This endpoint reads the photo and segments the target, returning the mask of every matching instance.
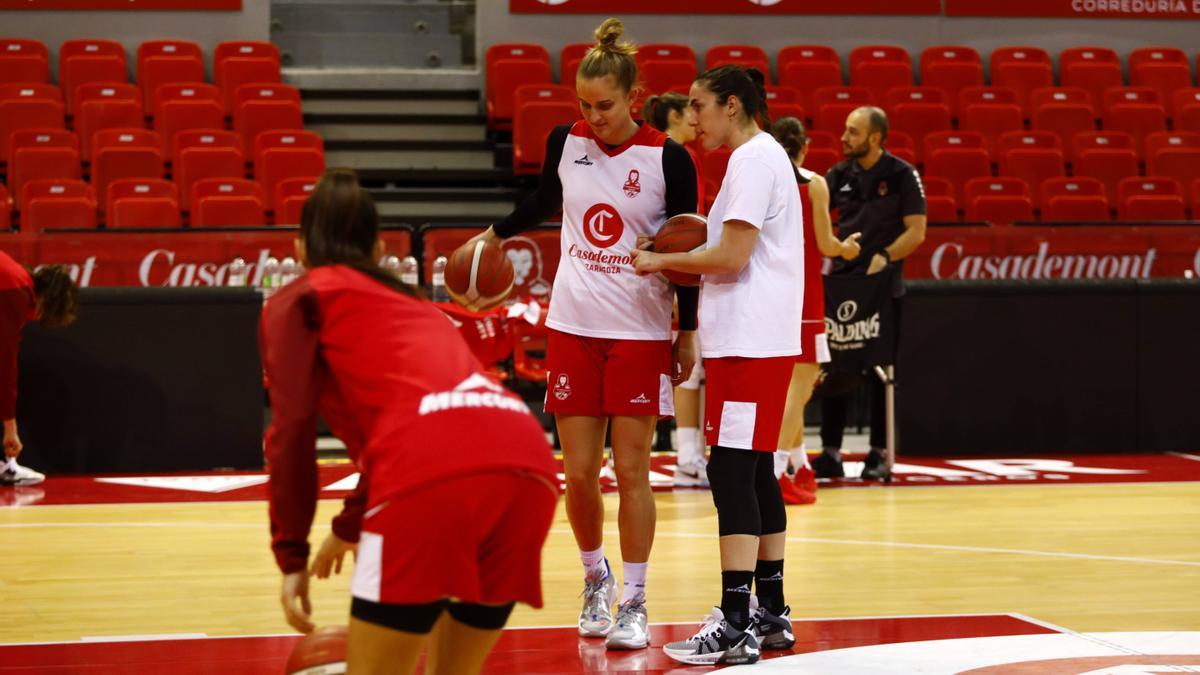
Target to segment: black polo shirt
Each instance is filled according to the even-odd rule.
[[[855,233],[862,233],[860,242],[862,254],[853,261],[834,258],[831,275],[865,275],[873,255],[894,242],[905,230],[902,218],[913,215],[924,215],[926,211],[924,190],[915,167],[885,151],[880,158],[870,169],[864,170],[855,159],[844,160],[832,167],[826,175],[830,197],[830,211],[837,211],[838,236],[842,238]],[[898,284],[901,277],[903,260],[899,260],[896,278]]]

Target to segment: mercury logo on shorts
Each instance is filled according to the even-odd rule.
[[[555,383],[554,392],[555,398],[561,401],[568,398],[571,394],[571,389],[568,376],[566,373],[560,373],[557,378]]]
[[[635,169],[630,169],[627,179],[623,186],[623,189],[626,195],[631,199],[637,196],[641,192],[640,179],[640,175],[639,171]]]
[[[651,402],[646,396],[643,392],[636,397],[630,400],[630,403],[641,404],[647,404]]]
[[[592,206],[584,213],[583,226],[585,237],[592,245],[602,249],[611,247],[620,240],[624,230],[624,223],[616,208],[606,204],[600,203]]]

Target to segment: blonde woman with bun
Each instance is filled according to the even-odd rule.
[[[561,256],[546,322],[548,328],[546,412],[554,414],[563,451],[567,511],[584,569],[583,606],[577,623],[580,636],[604,638],[609,649],[640,649],[648,646],[646,576],[657,515],[649,481],[651,443],[658,417],[673,415],[672,386],[688,378],[695,362],[698,291],[694,288],[675,288],[661,276],[641,277],[635,273],[631,258],[639,237],[652,237],[669,217],[697,209],[696,172],[687,151],[664,133],[632,118],[638,80],[635,46],[622,40],[624,25],[610,17],[594,31],[596,43],[580,63],[575,84],[583,120],[557,127],[548,136],[545,160],[537,190],[477,239],[494,240],[517,235],[562,212]],[[603,546],[604,505],[599,484],[607,431],[611,431],[612,450],[619,489],[618,523],[624,582],[618,600],[616,580]],[[678,296],[681,332],[672,340],[672,306]]]

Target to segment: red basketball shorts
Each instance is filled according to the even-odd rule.
[[[545,411],[552,414],[598,416],[670,416],[674,415],[673,394],[670,374],[672,370],[672,348],[669,340],[623,340],[580,336],[550,329],[547,346],[547,389]]]
[[[543,477],[516,470],[473,474],[432,485],[396,497],[368,511],[364,519],[351,588],[353,597],[385,604],[424,604],[447,598],[469,603],[494,604],[521,602],[541,608],[541,552],[555,512],[559,492]]]
[[[796,356],[765,358],[729,357],[705,359],[707,386],[705,396],[705,435],[708,445],[773,452],[778,449],[778,441],[788,389]]]
[[[795,358],[795,363],[808,363],[819,364],[828,363],[831,359],[825,327],[823,321],[802,321],[802,353]]]

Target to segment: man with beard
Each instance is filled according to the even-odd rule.
[[[861,255],[852,260],[834,259],[830,275],[874,275],[893,265],[897,266],[893,296],[898,298],[903,291],[901,278],[903,259],[915,251],[924,239],[926,226],[926,208],[924,191],[916,168],[889,153],[884,148],[889,128],[887,115],[878,107],[860,107],[848,116],[841,140],[846,159],[830,169],[826,176],[830,197],[830,209],[837,214],[838,237],[861,233]],[[812,464],[817,477],[842,477],[844,473],[840,451],[846,419],[847,395],[823,398],[821,433],[823,452]],[[886,445],[883,385],[872,377],[870,450],[862,474],[865,479],[881,478],[889,471],[883,452]]]

